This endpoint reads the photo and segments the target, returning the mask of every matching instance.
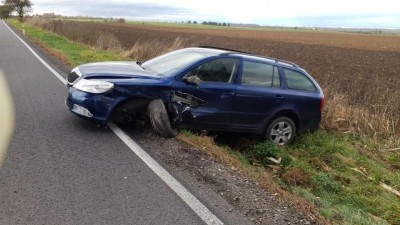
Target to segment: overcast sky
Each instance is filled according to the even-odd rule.
[[[133,20],[170,21],[185,21],[189,20],[226,22],[235,23],[254,23],[262,25],[297,26],[349,27],[392,28],[400,28],[400,0],[394,0],[240,0],[223,0],[199,0],[195,1],[185,0],[150,0],[146,1],[142,0],[31,0],[34,4],[34,14],[41,14],[47,12],[72,16],[91,16],[123,18]]]

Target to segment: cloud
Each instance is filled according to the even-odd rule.
[[[321,15],[301,17],[297,20],[302,23],[303,26],[309,26],[332,27],[349,27],[356,28],[354,27],[365,28],[394,28],[399,27],[400,15],[398,14],[377,14],[379,13],[371,14],[363,13],[358,15],[348,14],[341,14]]]
[[[384,0],[376,1],[354,0],[327,0],[323,1],[309,0],[298,1],[296,0],[282,0],[278,1],[268,0],[225,1],[205,0],[195,2],[184,0],[147,0],[147,3],[142,0],[34,0],[34,13],[41,14],[45,12],[52,12],[59,14],[70,16],[90,16],[122,18],[133,20],[176,21],[186,20],[209,21],[240,23],[257,23],[261,25],[302,26],[358,27],[395,28],[400,26],[400,9],[397,5],[397,0]]]
[[[36,13],[51,12],[58,14],[77,16],[85,16],[114,17],[137,18],[148,19],[159,18],[179,17],[189,15],[191,14],[191,10],[178,7],[153,3],[128,2],[118,1],[120,2],[110,1],[103,1],[87,0],[83,1],[69,0],[51,1],[37,1],[34,8]]]

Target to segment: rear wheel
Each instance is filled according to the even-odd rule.
[[[158,99],[151,101],[148,106],[148,110],[151,123],[154,131],[158,134],[163,137],[170,138],[174,137],[178,134],[178,130],[174,128],[172,128],[168,114],[168,113],[164,104],[161,99]]]
[[[269,125],[266,130],[266,139],[272,141],[277,144],[280,145],[286,145],[292,143],[294,139],[296,132],[296,128],[294,122],[290,118],[286,117],[279,117],[272,121]]]

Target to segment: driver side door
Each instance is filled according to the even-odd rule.
[[[236,58],[217,58],[197,65],[182,77],[177,78],[172,85],[172,102],[180,106],[181,124],[198,129],[206,129],[227,130],[229,125],[231,112],[233,107],[233,102],[237,85],[233,84],[237,74],[240,60]]]

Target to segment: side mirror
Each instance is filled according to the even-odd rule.
[[[201,84],[201,79],[196,75],[187,75],[183,77],[182,80],[187,83],[196,85],[197,86]]]

